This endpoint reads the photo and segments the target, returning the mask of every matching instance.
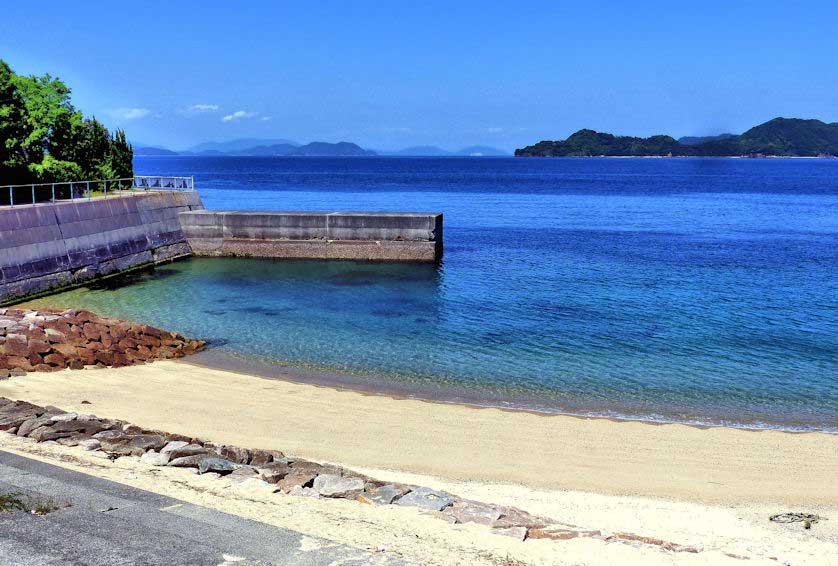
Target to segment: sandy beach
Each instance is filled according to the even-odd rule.
[[[253,448],[279,449],[288,454],[344,465],[384,480],[410,482],[446,490],[473,499],[511,505],[578,527],[613,532],[631,532],[701,548],[703,552],[689,556],[592,541],[563,541],[560,547],[544,545],[544,541],[503,541],[475,526],[449,525],[436,519],[429,528],[453,546],[448,550],[468,564],[477,548],[493,549],[527,563],[598,563],[608,557],[621,563],[716,563],[733,555],[762,560],[785,557],[792,563],[825,563],[838,551],[838,520],[824,521],[806,532],[798,525],[779,525],[768,521],[768,515],[794,510],[815,513],[828,518],[838,517],[838,436],[818,433],[792,433],[579,418],[398,399],[245,375],[177,362],[159,362],[149,365],[109,369],[30,374],[0,383],[0,395],[95,415],[124,419],[140,425]],[[361,546],[376,544],[360,525],[370,510],[346,501],[328,508],[331,518],[358,528],[333,532],[334,539]],[[183,498],[187,495],[153,475],[134,469],[135,485]],[[391,517],[390,512],[375,517],[394,524],[391,544],[402,547],[396,535],[414,522],[410,515]],[[202,490],[202,502],[231,512],[248,514],[241,502],[221,497],[208,502]],[[262,512],[260,520],[301,528],[299,523]],[[4,436],[1,448],[31,452],[27,445],[14,445]],[[412,555],[422,563],[445,563],[440,556]],[[421,549],[408,545],[401,549],[406,557]],[[466,532],[470,550],[455,541]],[[58,462],[78,459],[77,449],[73,458],[54,456]],[[43,446],[48,452],[74,449]]]

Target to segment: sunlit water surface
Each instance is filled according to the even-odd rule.
[[[256,363],[323,370],[335,380],[357,380],[427,396],[581,414],[838,431],[838,160],[629,159],[394,159],[184,158],[137,158],[137,174],[193,174],[206,207],[215,209],[396,210],[442,211],[445,215],[445,257],[440,266],[193,258],[101,287],[75,290],[45,301],[71,304],[209,339],[217,352]]]

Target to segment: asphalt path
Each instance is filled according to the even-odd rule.
[[[17,491],[34,500],[53,499],[56,503],[69,505],[42,516],[23,511],[0,512],[0,565],[168,565],[227,565],[244,566],[275,564],[288,565],[329,565],[406,564],[386,556],[307,536],[300,533],[235,516],[45,463],[0,451],[0,495]]]

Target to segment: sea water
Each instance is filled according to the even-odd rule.
[[[329,376],[332,381],[428,397],[578,414],[838,432],[838,159],[765,159],[305,158],[191,157],[136,157],[136,174],[192,175],[207,209],[422,211],[445,213],[445,253],[439,265],[233,259],[190,259],[46,300],[87,307],[101,313],[141,321],[209,340],[214,353],[268,367],[296,368]]]

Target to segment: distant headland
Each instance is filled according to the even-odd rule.
[[[677,139],[667,135],[657,135],[646,138],[627,136],[617,136],[588,129],[579,130],[565,140],[553,141],[542,141],[515,151],[515,156],[534,157],[627,156],[672,156],[821,157],[838,156],[838,123],[827,123],[813,119],[782,118],[778,117],[752,128],[740,135],[729,134],[707,137],[685,137]]]

